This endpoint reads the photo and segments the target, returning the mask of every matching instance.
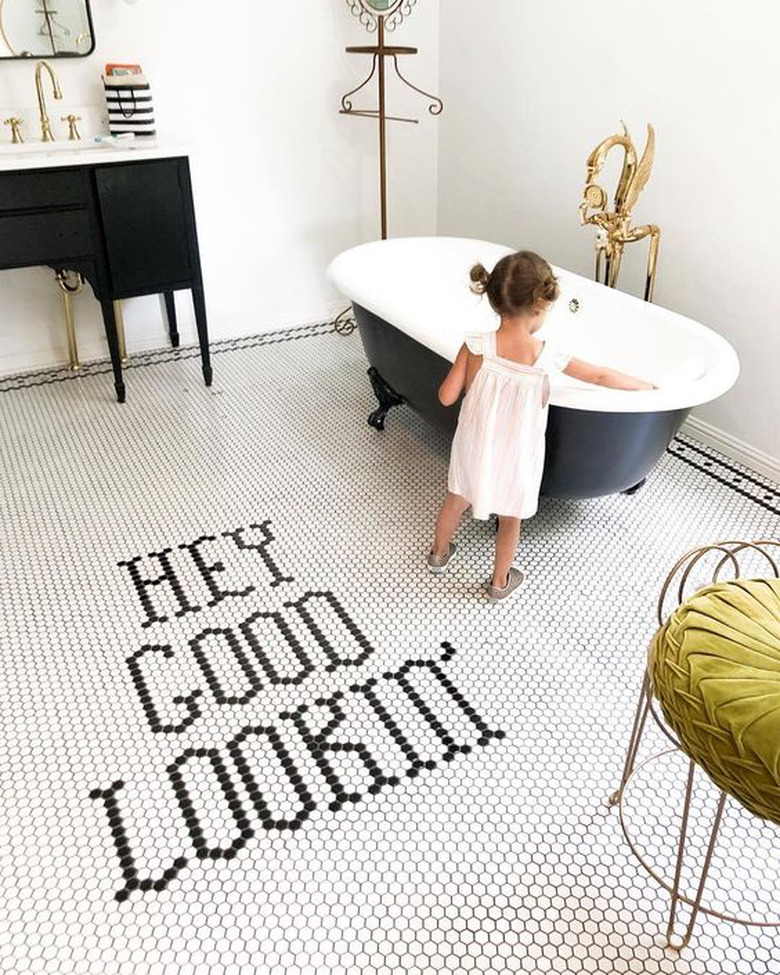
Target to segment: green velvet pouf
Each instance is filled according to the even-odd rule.
[[[741,580],[711,585],[684,602],[657,633],[650,648],[649,667],[655,693],[669,726],[675,731],[685,752],[708,773],[717,785],[758,816],[780,824],[780,579]]]

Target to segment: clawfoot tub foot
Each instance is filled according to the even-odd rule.
[[[646,478],[643,478],[642,480],[633,486],[620,493],[627,496],[632,496],[636,494],[643,487],[646,482]]]
[[[367,372],[375,395],[378,401],[378,408],[369,415],[368,424],[379,431],[385,430],[385,419],[390,409],[395,406],[403,405],[405,401],[403,397],[396,393],[386,382],[375,367],[371,367]]]

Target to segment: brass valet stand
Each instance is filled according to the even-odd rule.
[[[379,17],[377,21],[377,45],[346,47],[346,53],[372,56],[371,72],[362,83],[344,95],[341,101],[340,114],[378,120],[379,142],[379,171],[381,240],[388,238],[388,174],[387,123],[391,121],[419,125],[419,119],[387,115],[387,90],[388,60],[391,65],[396,77],[407,87],[430,101],[428,112],[434,116],[440,115],[444,107],[442,100],[411,83],[400,70],[399,57],[417,55],[418,49],[413,47],[389,46],[385,42],[386,30],[383,18]],[[350,99],[368,86],[376,75],[378,80],[378,109],[356,109]],[[351,308],[348,308],[334,319],[334,328],[339,334],[348,335],[354,331],[355,323],[351,316]]]

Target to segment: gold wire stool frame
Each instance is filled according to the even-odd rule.
[[[619,787],[609,798],[609,806],[618,806],[621,829],[633,854],[651,877],[672,896],[666,935],[667,947],[680,951],[689,944],[699,914],[750,927],[772,928],[780,926],[780,919],[769,921],[731,915],[704,905],[702,901],[728,796],[726,792],[721,790],[695,896],[692,900],[680,891],[696,765],[689,757],[688,769],[674,877],[671,886],[645,859],[632,838],[624,805],[625,792],[634,775],[662,757],[677,753],[686,754],[681,744],[670,731],[654,706],[652,680],[646,668]],[[664,624],[664,608],[669,591],[677,574],[681,573],[677,592],[678,606],[684,602],[686,588],[693,570],[707,554],[719,552],[721,556],[710,579],[713,584],[718,582],[723,569],[728,563],[734,572],[733,579],[739,578],[740,568],[737,556],[747,552],[757,553],[767,561],[775,578],[780,578],[778,563],[769,552],[780,556],[780,540],[759,540],[754,542],[725,541],[695,549],[680,558],[667,577],[659,598],[657,610],[659,626]],[[636,760],[649,714],[673,747],[651,756],[636,766]],[[675,941],[675,927],[680,903],[691,907],[691,914],[683,937]]]

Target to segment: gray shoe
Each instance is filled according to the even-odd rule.
[[[505,599],[522,586],[526,580],[526,576],[525,572],[515,567],[511,567],[509,571],[507,584],[504,588],[497,587],[488,582],[485,586],[488,595],[488,599],[492,602],[498,602]]]
[[[447,568],[455,555],[457,551],[457,545],[454,543],[450,543],[449,550],[445,555],[439,556],[430,553],[427,558],[427,563],[430,571],[435,574],[442,574]]]

